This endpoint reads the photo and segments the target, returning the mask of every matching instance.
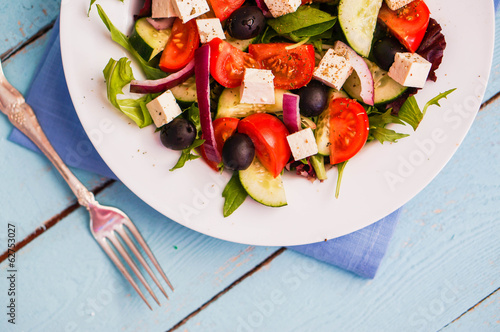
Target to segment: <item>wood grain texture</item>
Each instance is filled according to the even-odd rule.
[[[59,9],[61,0],[18,0],[14,1],[0,1],[0,13],[3,13],[0,22],[0,55],[7,53],[12,49],[17,48],[39,32],[39,31],[52,23],[59,13]]]
[[[462,146],[440,175],[422,192],[406,205],[385,259],[376,278],[372,282],[362,279],[289,251],[282,254],[267,267],[246,280],[181,327],[179,331],[215,331],[220,330],[243,331],[332,331],[436,331],[457,318],[500,286],[500,250],[498,213],[500,197],[500,115],[496,110],[500,105],[500,100],[481,112]],[[484,309],[491,325],[498,319],[491,318],[495,309],[492,305]]]
[[[208,237],[185,228],[154,211],[118,182],[97,196],[100,203],[122,208],[139,228],[176,289],[169,301],[161,299],[163,306],[152,312],[148,309],[102,251],[89,232],[87,211],[80,208],[18,253],[19,320],[15,327],[22,330],[59,331],[121,331],[126,330],[165,331],[195,310],[274,252],[278,248],[254,247],[227,242]],[[0,319],[0,332],[9,327],[4,319]],[[7,280],[0,277],[0,289],[7,289]],[[6,268],[5,261],[0,267],[0,274],[4,275]]]

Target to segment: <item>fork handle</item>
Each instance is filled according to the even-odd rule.
[[[44,154],[51,162],[59,172],[77,198],[79,204],[89,209],[89,204],[95,203],[94,195],[89,191],[85,187],[68,168],[54,149],[40,126],[35,114],[32,109],[25,101],[23,96],[5,80],[0,80],[0,108],[8,117],[11,123],[31,140]]]

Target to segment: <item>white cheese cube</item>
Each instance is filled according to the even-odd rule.
[[[399,9],[414,1],[415,0],[385,0],[386,3],[389,8],[394,11]]]
[[[318,147],[315,139],[314,134],[311,128],[307,128],[287,136],[287,140],[291,150],[294,160],[300,160],[318,153]]]
[[[200,38],[201,43],[209,43],[212,39],[217,38],[224,39],[226,38],[220,21],[218,18],[209,18],[207,19],[197,19],[196,21]]]
[[[265,70],[250,68],[246,68],[243,81],[240,88],[240,103],[253,104],[275,104],[274,81],[274,76],[271,70]]]
[[[421,56],[415,53],[403,53],[399,52],[396,53],[394,62],[389,70],[388,75],[390,77],[403,86],[421,88],[424,86],[431,68],[432,64]]]
[[[172,2],[174,0],[152,0],[152,8],[151,6],[152,14],[152,18],[161,18],[178,17],[178,15],[176,11]]]
[[[264,0],[264,1],[267,6],[273,17],[277,17],[285,15],[291,13],[295,12],[297,9],[301,4],[301,0]]]
[[[208,4],[206,0],[171,0],[178,15],[181,19],[183,23],[185,23],[192,19],[197,17],[211,10],[210,9]]]
[[[175,98],[170,90],[168,90],[150,102],[146,104],[146,106],[151,116],[156,127],[160,127],[170,122],[176,117],[182,113],[181,109],[177,103]]]
[[[332,49],[329,49],[320,62],[317,68],[314,70],[313,75],[314,78],[335,89],[340,90],[347,79],[351,75],[353,68],[348,59],[344,56],[336,52]]]

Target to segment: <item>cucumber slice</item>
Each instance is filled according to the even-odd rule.
[[[151,60],[162,51],[165,47],[171,34],[171,29],[157,30],[144,18],[142,18],[137,20],[134,26],[134,29],[129,39],[132,46],[141,56],[144,60],[149,61]]]
[[[377,17],[383,0],[341,0],[339,6],[338,19],[345,36],[350,46],[359,54],[365,57],[368,57],[372,44],[373,35],[377,21]]]
[[[225,32],[226,40],[228,43],[240,50],[246,52],[248,49],[250,44],[251,44],[259,37],[256,37],[249,39],[242,40],[231,37],[227,32]]]
[[[251,165],[245,170],[239,171],[240,182],[249,195],[251,197],[256,201],[264,205],[272,207],[279,207],[287,205],[285,192],[280,174],[275,179],[268,170],[255,158]]]
[[[388,76],[387,72],[376,65],[374,62],[364,59],[368,66],[370,71],[372,74],[374,82],[374,104],[377,105],[387,103],[394,100],[403,94],[408,88],[401,85]],[[359,76],[354,71],[346,81],[343,87],[350,96],[362,102],[360,95],[361,88]]]
[[[266,104],[244,104],[240,103],[240,88],[230,88],[224,90],[220,96],[216,118],[227,117],[232,117],[241,118],[256,113],[274,113],[281,112],[283,108],[282,109],[283,94],[288,90],[275,89],[275,97],[276,103],[272,105]]]
[[[318,154],[325,156],[330,156],[330,143],[329,139],[330,133],[330,113],[327,107],[318,117],[315,133],[316,142],[318,147]],[[333,99],[340,98],[348,98],[347,94],[342,91],[337,91],[331,88],[329,95],[329,104]]]
[[[184,82],[170,89],[172,93],[177,100],[178,101],[186,103],[192,103],[197,101],[196,88],[196,84],[195,77],[193,76],[189,78]]]

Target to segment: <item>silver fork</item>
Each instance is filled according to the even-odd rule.
[[[24,98],[6,79],[2,69],[2,64],[0,59],[0,110],[7,116],[11,123],[33,141],[52,163],[62,176],[78,199],[78,203],[89,211],[90,217],[90,229],[95,239],[151,310],[151,306],[136,282],[129,272],[116,252],[120,254],[122,258],[158,304],[162,306],[134,260],[138,261],[168,300],[168,295],[151,268],[133,241],[134,238],[153,264],[172,291],[173,287],[145,241],[138,230],[129,218],[121,211],[115,208],[100,205],[95,199],[93,194],[79,181],[63,162],[50,143],[43,132],[31,107],[26,103]],[[131,256],[128,251],[132,252]]]

